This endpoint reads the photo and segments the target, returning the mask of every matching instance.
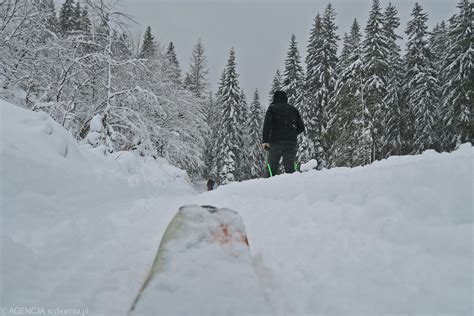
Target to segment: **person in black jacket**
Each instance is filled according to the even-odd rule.
[[[297,135],[305,131],[304,124],[298,111],[294,106],[288,104],[287,94],[283,91],[275,91],[272,103],[267,110],[264,123],[263,132],[263,141],[262,146],[264,150],[269,150],[269,156],[268,160],[273,176],[278,174],[280,160],[283,156],[283,163],[286,173],[291,173],[295,171],[295,162],[297,150]]]
[[[212,179],[208,179],[207,184],[207,190],[210,191],[214,189],[215,181]]]

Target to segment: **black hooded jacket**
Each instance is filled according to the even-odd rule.
[[[304,124],[298,111],[295,107],[283,101],[284,102],[276,102],[270,105],[266,112],[263,130],[263,143],[292,143],[297,144],[297,135],[301,133],[305,130]]]

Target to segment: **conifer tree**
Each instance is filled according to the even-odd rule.
[[[345,66],[339,67],[338,79],[336,83],[334,101],[335,114],[332,118],[331,126],[340,131],[336,138],[330,152],[332,164],[336,166],[344,166],[351,167],[370,163],[370,154],[371,143],[367,136],[369,132],[365,114],[365,107],[363,95],[364,79],[364,72],[362,44],[362,36],[360,32],[360,27],[356,19],[354,19],[350,34],[345,37],[343,50],[340,57],[340,64]]]
[[[218,116],[218,112],[217,103],[214,98],[212,92],[209,92],[209,96],[206,105],[206,121],[209,127],[209,132],[206,138],[204,157],[205,167],[204,172],[204,176],[208,178],[214,178],[214,174],[215,170],[214,166],[215,158],[215,142],[217,127]]]
[[[269,104],[271,104],[273,100],[273,96],[275,92],[281,90],[282,88],[283,82],[282,84],[283,79],[282,77],[279,69],[277,69],[277,70],[274,77],[269,94]]]
[[[386,113],[385,97],[387,93],[387,78],[389,70],[388,60],[389,54],[387,45],[388,41],[383,26],[383,15],[381,11],[379,0],[373,0],[373,2],[369,17],[365,30],[366,35],[363,44],[364,55],[363,59],[365,79],[363,92],[366,117],[364,120],[368,127],[369,134],[367,136],[371,144],[370,153],[367,153],[370,158],[370,162],[383,158],[383,150],[385,130],[384,118]]]
[[[320,102],[317,94],[322,85],[319,75],[317,71],[320,62],[321,54],[320,49],[324,46],[323,33],[323,23],[319,12],[315,18],[310,34],[309,43],[307,49],[308,53],[306,59],[306,69],[307,67],[305,86],[305,98],[304,102],[301,106],[301,115],[305,125],[306,130],[305,134],[299,136],[298,159],[302,162],[306,162],[314,158],[318,160],[318,164],[323,159],[322,134],[322,125],[323,115]]]
[[[263,125],[263,110],[260,103],[260,99],[259,95],[258,90],[255,90],[252,102],[250,106],[247,124],[249,132],[249,141],[248,145],[249,151],[248,150],[249,163],[248,167],[250,175],[249,174],[250,178],[258,178],[262,176],[263,170],[263,155],[261,147],[261,136]]]
[[[139,55],[140,58],[149,59],[151,59],[155,57],[157,52],[157,45],[155,41],[154,37],[151,31],[151,27],[149,26],[148,26],[145,32],[143,42],[141,47],[141,51]]]
[[[388,55],[387,57],[389,65],[387,76],[387,94],[384,101],[386,108],[385,126],[386,126],[384,138],[384,148],[381,156],[385,158],[391,155],[398,155],[402,154],[403,143],[404,119],[404,105],[402,102],[402,88],[403,66],[400,54],[401,50],[396,41],[402,37],[396,34],[396,30],[400,25],[397,8],[390,3],[384,11],[384,21],[383,28],[387,41]]]
[[[79,30],[84,34],[90,34],[91,28],[91,23],[88,12],[87,5],[86,7],[85,5],[80,14]]]
[[[218,156],[218,152],[220,147],[219,143],[222,131],[220,126],[222,119],[223,106],[222,105],[222,94],[226,80],[226,68],[221,75],[216,93],[211,111],[209,114],[210,120],[208,124],[211,130],[210,148],[211,156],[210,154],[211,159],[208,160],[208,165],[209,175],[217,179],[218,177],[218,171],[220,167],[220,161]]]
[[[406,31],[408,38],[407,46],[406,63],[405,87],[408,111],[408,122],[412,124],[409,136],[411,136],[409,145],[412,153],[420,153],[425,150],[434,148],[436,141],[436,134],[434,129],[436,117],[437,91],[439,88],[432,55],[428,47],[427,38],[428,34],[427,29],[427,24],[428,16],[417,2],[411,14],[413,18],[408,23]]]
[[[244,90],[241,88],[240,95],[240,100],[241,116],[240,114],[239,119],[241,138],[241,143],[240,148],[241,148],[239,164],[241,166],[240,171],[239,180],[246,180],[250,178],[250,169],[249,167],[251,162],[249,154],[249,147],[250,145],[248,119],[249,121],[249,108]]]
[[[74,0],[65,0],[61,8],[59,16],[59,28],[62,35],[64,36],[70,33],[71,31],[75,30],[75,13]]]
[[[456,148],[461,144],[473,140],[473,120],[472,115],[474,94],[473,90],[474,83],[473,64],[474,56],[472,40],[472,5],[469,0],[460,0],[457,6],[459,11],[451,20],[449,31],[450,46],[446,56],[443,72],[446,77],[443,89],[442,110],[442,118],[446,129],[443,139],[443,147],[448,150]]]
[[[443,71],[446,58],[446,54],[450,48],[450,41],[446,24],[444,20],[440,23],[436,24],[430,35],[429,44],[429,49],[432,55],[437,78],[439,83],[439,89],[436,98],[441,102],[436,108],[435,130],[437,142],[434,147],[438,151],[446,150],[444,143],[444,136],[446,131],[444,127],[442,102],[443,96],[443,88],[446,84],[447,77]]]
[[[435,61],[435,65],[437,73],[437,76],[441,83],[441,79],[445,79],[443,75],[443,68],[446,58],[445,58],[447,53],[450,49],[450,44],[449,31],[445,21],[444,20],[435,25],[430,35],[429,44],[429,48],[432,54]]]
[[[350,38],[348,34],[344,32],[343,39],[343,45],[340,56],[339,57],[339,61],[338,65],[336,69],[338,75],[348,66],[349,62],[349,55],[351,51],[350,48]],[[352,25],[353,28],[354,26],[354,22],[356,22],[358,27],[358,25],[357,21],[355,18]]]
[[[287,93],[288,97],[288,102],[292,105],[298,107],[302,104],[303,97],[304,79],[304,73],[303,68],[301,64],[301,58],[298,49],[295,35],[293,34],[291,37],[290,43],[285,64],[284,76],[282,89]]]
[[[181,85],[181,71],[179,63],[175,49],[173,42],[170,42],[167,49],[166,56],[170,64],[170,75],[174,83],[178,85]]]
[[[328,154],[331,146],[338,133],[337,129],[330,129],[329,122],[331,118],[335,113],[331,109],[334,105],[333,98],[335,85],[337,78],[337,74],[336,69],[338,60],[337,53],[337,42],[340,38],[336,35],[337,27],[335,24],[335,11],[331,4],[328,4],[323,15],[321,22],[322,29],[321,35],[322,47],[313,47],[314,51],[313,59],[317,59],[312,64],[313,71],[312,76],[307,75],[307,92],[313,82],[312,88],[315,93],[315,103],[317,107],[319,131],[319,135],[323,151],[318,153],[317,159],[321,166],[325,166],[328,161]]]
[[[186,86],[195,96],[200,97],[206,95],[208,87],[209,86],[207,77],[208,73],[207,63],[207,59],[205,55],[205,50],[203,45],[201,39],[199,39],[193,50],[190,67],[187,77],[189,77],[189,80],[187,80]]]
[[[436,70],[438,80],[442,88],[446,82],[447,77],[444,72],[444,68],[446,60],[446,56],[450,49],[450,44],[449,31],[445,21],[444,20],[440,22],[442,23],[437,23],[433,29],[429,36],[429,49],[433,57],[434,63]],[[442,90],[441,88],[439,97],[442,98]]]
[[[308,122],[307,115],[308,111],[305,111],[304,95],[304,83],[305,85],[304,72],[301,63],[295,35],[293,34],[291,38],[286,60],[285,62],[285,66],[282,90],[286,92],[288,96],[288,103],[298,108],[305,124]],[[299,144],[297,157],[300,161],[304,160],[305,163],[315,152],[313,142],[304,136],[306,135],[299,135]],[[305,153],[301,152],[304,148]]]
[[[191,85],[191,78],[189,74],[190,73],[186,73],[185,77],[183,81],[183,87],[188,90],[191,88],[189,88]]]
[[[72,24],[73,22],[73,30],[76,31],[80,30],[81,28],[81,20],[82,10],[80,6],[80,2],[78,1],[77,1],[74,8],[73,13]]]
[[[236,71],[235,51],[232,47],[227,65],[225,69],[225,81],[221,90],[220,101],[222,104],[222,112],[219,127],[220,130],[217,139],[217,144],[216,163],[219,183],[224,184],[239,180],[240,157],[242,140],[242,133],[240,129],[240,117],[242,113],[240,96],[241,94],[238,79],[238,75]]]

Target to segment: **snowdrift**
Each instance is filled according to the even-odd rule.
[[[215,205],[232,209],[240,214],[246,227],[256,267],[276,313],[284,314],[361,315],[402,314],[407,315],[473,315],[473,148],[469,145],[465,145],[451,154],[440,154],[430,151],[418,156],[393,157],[366,167],[313,171],[231,184],[192,199],[187,202]]]
[[[395,314],[414,315],[473,315],[473,148],[467,144],[451,154],[440,154],[430,151],[418,156],[395,157],[364,167],[350,169],[344,168],[280,176],[231,184],[198,196],[187,182],[185,173],[162,160],[143,159],[126,152],[106,157],[76,143],[68,133],[45,114],[27,111],[0,100],[1,125],[0,160],[1,249],[0,294],[2,308],[24,307],[64,308],[86,310],[89,315],[126,315],[149,272],[166,228],[181,205],[212,205],[237,211],[243,220],[250,246],[251,257],[243,257],[252,264],[266,300],[251,311],[246,305],[225,309],[225,294],[218,297],[210,293],[219,293],[219,285],[207,283],[202,287],[182,287],[187,296],[199,295],[199,301],[220,306],[224,313],[240,310],[249,314],[270,309],[272,314],[369,315]],[[167,287],[159,282],[152,286],[163,299],[159,311],[177,311],[172,286]],[[202,270],[193,265],[193,253],[182,252],[181,266],[195,273]],[[245,287],[245,279],[229,270],[227,282]],[[187,276],[167,273],[168,284],[185,284]],[[146,294],[152,303],[154,294],[152,290]],[[147,311],[154,306],[142,306]]]
[[[136,275],[147,269],[149,262],[148,254],[152,257],[160,238],[160,232],[167,225],[172,212],[161,214],[162,209],[176,210],[175,197],[192,194],[194,190],[190,186],[185,172],[168,164],[164,159],[157,160],[140,157],[131,152],[120,152],[108,157],[86,146],[79,146],[70,134],[46,114],[29,111],[0,100],[1,126],[0,158],[1,240],[1,308],[30,307],[88,309],[89,314],[119,315],[129,308],[129,302],[122,297],[133,297],[142,280]],[[146,199],[154,195],[156,205],[149,205]]]

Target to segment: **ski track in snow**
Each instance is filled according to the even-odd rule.
[[[246,228],[255,269],[273,314],[375,315],[400,313],[406,315],[471,315],[473,311],[473,216],[472,211],[473,149],[467,145],[452,154],[437,154],[431,151],[412,157],[393,157],[366,167],[314,171],[230,184],[202,194],[202,183],[193,189],[186,182],[182,172],[163,161],[143,161],[129,153],[121,153],[111,159],[77,145],[70,135],[45,114],[30,112],[0,101],[2,118],[0,155],[1,159],[1,252],[0,295],[2,308],[23,306],[77,308],[88,308],[89,315],[125,315],[147,275],[166,227],[180,206],[189,204],[212,205],[233,209],[241,215]]]

